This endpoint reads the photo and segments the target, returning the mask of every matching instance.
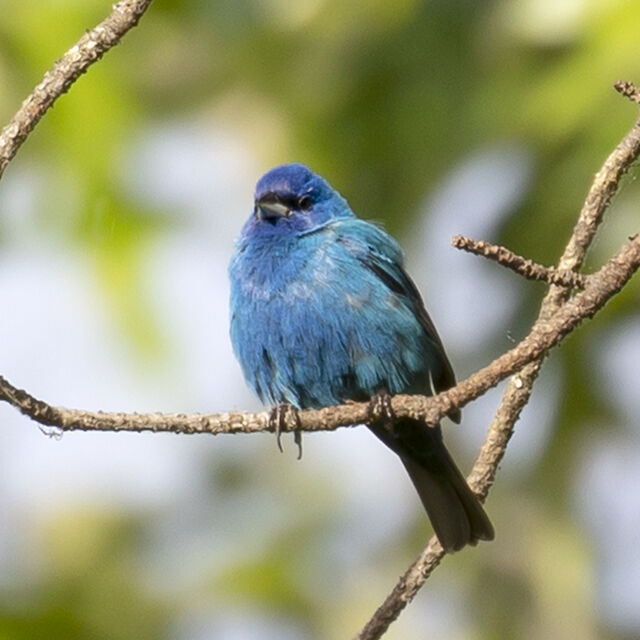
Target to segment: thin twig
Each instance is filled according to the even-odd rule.
[[[8,164],[46,111],[53,105],[57,98],[67,91],[80,75],[84,73],[90,65],[99,59],[123,37],[130,29],[136,25],[152,0],[122,0],[113,6],[111,14],[93,29],[89,31],[58,60],[24,101],[19,109],[0,134],[0,179]]]
[[[452,240],[452,245],[456,248],[490,259],[512,270],[528,279],[542,281],[559,286],[573,288],[585,288],[585,276],[576,272],[556,269],[552,267],[546,267],[529,259],[523,257],[502,246],[483,241],[478,241],[462,235],[455,235]]]

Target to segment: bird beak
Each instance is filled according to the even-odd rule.
[[[256,208],[256,213],[260,219],[272,219],[282,217],[287,217],[290,213],[290,208],[280,201],[276,195],[270,193],[263,196],[255,202]]]

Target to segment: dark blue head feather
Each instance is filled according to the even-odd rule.
[[[309,231],[323,225],[333,219],[354,216],[345,199],[320,176],[301,163],[290,163],[273,168],[260,178],[256,186],[254,215],[249,226],[262,227],[277,227],[279,231],[299,233]]]
[[[270,170],[260,178],[256,186],[255,193],[255,199],[258,200],[268,193],[275,193],[283,195],[292,195],[299,196],[313,190],[317,190],[321,184],[329,190],[331,190],[329,186],[324,179],[311,171],[306,165],[299,163],[291,163],[278,166]]]

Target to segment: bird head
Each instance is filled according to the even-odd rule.
[[[255,204],[252,223],[258,225],[267,225],[300,233],[318,228],[335,218],[354,216],[345,199],[321,177],[299,162],[276,167],[267,172],[257,183],[255,193]]]

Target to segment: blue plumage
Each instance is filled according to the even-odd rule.
[[[262,177],[256,186],[254,211],[242,229],[230,267],[231,291],[231,339],[246,379],[258,396],[269,405],[288,403],[300,409],[333,405],[349,400],[365,400],[377,393],[429,393],[445,389],[456,382],[437,332],[425,310],[418,291],[404,269],[402,252],[397,242],[380,227],[355,217],[344,198],[322,178],[302,164],[289,164],[274,168]],[[440,429],[431,429],[416,420],[400,420],[393,430],[369,427],[400,456],[415,484],[443,546],[449,551],[494,535],[490,523],[442,444]]]

